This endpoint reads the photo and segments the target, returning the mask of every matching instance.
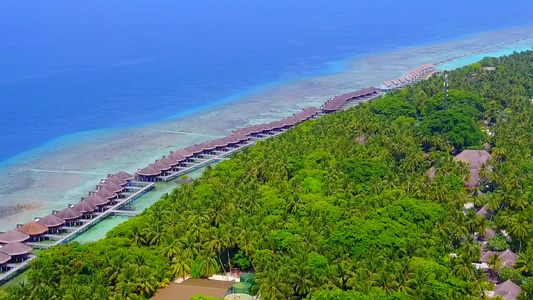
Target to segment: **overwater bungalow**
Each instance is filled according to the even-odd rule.
[[[35,222],[48,228],[48,233],[59,233],[63,232],[63,225],[65,224],[65,220],[53,214],[51,214],[43,218],[36,218]]]
[[[1,247],[0,248],[0,253],[2,253],[6,254],[10,256],[10,261],[8,262],[19,262],[23,261],[27,259],[28,255],[32,250],[32,247],[26,244],[18,242],[12,242],[8,244]]]
[[[184,162],[188,160],[188,157],[186,157],[179,153],[179,151],[175,151],[177,152],[171,152],[167,157],[181,163],[182,162]],[[191,155],[192,157],[192,154]]]
[[[181,162],[180,160],[176,160],[170,157],[170,156],[166,156],[162,158],[161,161],[162,162],[170,166],[172,168],[169,170],[173,171],[177,171],[179,170],[179,166]]]
[[[80,204],[72,205],[71,208],[78,211],[83,214],[82,215],[81,219],[90,219],[94,217],[95,213],[98,209],[98,207],[84,200],[79,203]]]
[[[83,214],[80,212],[69,207],[61,211],[53,211],[52,214],[65,220],[65,226],[75,226],[80,225],[79,219],[80,220]]]
[[[193,145],[192,145],[184,149],[187,150],[189,152],[194,154],[193,157],[201,157],[201,154],[203,150],[201,146],[197,144]]]
[[[11,256],[7,254],[0,252],[0,272],[4,272],[8,270],[9,269],[7,265],[7,263],[11,260]]]
[[[195,154],[191,152],[186,149],[179,149],[178,151],[172,152],[171,153],[169,156],[173,157],[174,154],[178,154],[182,157],[187,158],[193,157],[194,155]]]
[[[130,181],[134,179],[134,176],[124,171],[120,171],[116,173],[113,175],[123,180]]]
[[[145,168],[140,170],[136,173],[137,179],[144,182],[152,182],[157,181],[157,177],[161,175],[162,171],[152,165],[150,165]]]
[[[48,232],[48,228],[44,225],[39,224],[35,222],[30,222],[24,225],[20,224],[17,225],[17,230],[21,232],[25,233],[30,236],[29,241],[31,242],[40,241],[46,238],[43,236]]]
[[[160,170],[162,176],[168,175],[168,173],[172,168],[171,166],[165,163],[160,160],[159,160],[152,164],[152,168],[153,167],[159,170]]]
[[[118,198],[118,194],[109,190],[105,188],[100,188],[93,192],[99,196],[106,198],[110,200],[113,200],[117,198]],[[111,201],[113,202],[115,201]]]
[[[82,198],[82,202],[84,201],[97,207],[97,212],[101,212],[105,210],[107,205],[109,205],[111,200],[108,199],[100,196],[95,193],[91,193],[87,198]]]
[[[118,195],[124,190],[124,187],[122,185],[116,184],[110,181],[105,181],[105,182],[97,186],[96,185],[96,190],[101,189],[105,189]]]
[[[114,175],[109,175],[108,178],[102,181],[102,184],[108,183],[112,183],[119,186],[126,187],[131,182],[127,180],[124,180]]]
[[[23,232],[14,229],[0,234],[0,245],[4,245],[9,243],[12,242],[24,242],[30,239],[29,235]]]

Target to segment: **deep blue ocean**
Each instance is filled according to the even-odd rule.
[[[186,114],[195,108],[209,106],[267,83],[322,74],[331,71],[331,62],[361,55],[450,40],[481,32],[532,24],[533,1],[498,0],[470,1],[388,1],[238,0],[211,1],[113,0],[1,0],[0,6],[0,162],[61,136],[96,129],[138,126],[171,117]]]

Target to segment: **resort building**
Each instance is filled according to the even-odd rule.
[[[98,207],[92,204],[91,204],[84,200],[79,203],[79,204],[69,206],[73,209],[80,212],[82,215],[81,219],[90,219],[94,217],[95,215],[95,211],[97,211]]]
[[[13,242],[24,242],[30,239],[29,235],[23,232],[14,229],[0,234],[0,245],[4,245]]]
[[[392,80],[384,82],[380,84],[380,90],[385,92],[397,89],[402,88],[419,80],[422,75],[434,72],[434,64],[425,64],[411,71],[402,77]]]
[[[32,247],[23,243],[17,242],[12,242],[8,244],[0,247],[0,253],[6,254],[11,257],[9,262],[19,262],[23,261],[27,258],[29,253],[32,251]]]
[[[17,224],[17,230],[26,234],[30,236],[29,241],[31,242],[40,241],[46,238],[44,236],[48,231],[48,227],[42,225],[35,222],[31,222],[24,225],[19,224],[18,226]]]
[[[158,176],[160,176],[162,172],[157,168],[152,165],[150,165],[145,168],[138,171],[137,170],[136,176],[138,180],[145,182],[151,182],[158,181]]]
[[[117,198],[118,198],[118,194],[109,190],[105,188],[100,188],[94,193],[101,197],[106,198],[110,200],[113,200]],[[112,202],[114,201],[110,201]]]
[[[159,290],[157,292],[152,298],[154,300],[188,300],[196,295],[202,294],[205,296],[221,299],[230,293],[232,287],[235,282],[231,281],[223,281],[204,279],[188,279],[180,283],[171,283],[166,287]]]
[[[35,222],[48,228],[48,233],[59,233],[63,232],[63,225],[65,224],[65,220],[53,214],[51,214],[43,218],[36,218]]]
[[[463,161],[461,162],[467,163],[470,170],[470,176],[471,178],[469,182],[467,182],[465,186],[468,188],[471,188],[476,186],[480,183],[481,179],[479,175],[479,172],[482,166],[491,156],[486,150],[465,150],[458,154],[454,159],[458,161]]]
[[[505,281],[505,282],[498,284],[494,287],[494,291],[487,292],[486,294],[490,297],[501,296],[506,300],[516,300],[521,291],[521,288],[516,284],[510,280]]]
[[[515,264],[518,256],[513,252],[509,250],[505,250],[505,251],[498,252],[494,251],[483,252],[482,251],[481,256],[479,261],[482,263],[486,263],[489,259],[492,256],[496,254],[500,257],[502,261],[502,265],[505,267],[514,267]]]
[[[65,226],[77,226],[81,224],[80,219],[82,218],[83,214],[80,212],[69,207],[61,211],[53,211],[52,214],[65,220]]]
[[[0,272],[3,272],[8,270],[9,269],[7,265],[7,263],[11,260],[11,256],[7,254],[0,252]]]
[[[86,202],[92,205],[97,207],[97,211],[100,212],[105,211],[106,207],[110,202],[110,200],[106,198],[100,196],[95,193],[90,193],[90,194],[87,198],[83,198],[81,199],[82,201],[80,202]]]

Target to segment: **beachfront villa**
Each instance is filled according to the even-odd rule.
[[[503,267],[514,267],[515,264],[517,260],[518,255],[513,252],[510,250],[507,250],[498,252],[494,251],[490,251],[484,252],[482,250],[481,256],[479,260],[482,264],[486,264],[490,257],[494,256],[492,255],[497,255],[501,258]]]
[[[505,300],[516,300],[521,291],[521,288],[516,284],[510,280],[506,281],[496,285],[495,286],[493,291],[486,292],[487,296],[492,297],[498,296],[502,296]]]
[[[435,70],[433,64],[425,64],[415,69],[410,71],[409,73],[404,76],[397,79],[386,81],[380,84],[380,90],[384,92],[402,88],[415,82],[420,79],[421,76],[432,72]]]
[[[470,170],[470,181],[466,183],[466,188],[472,188],[478,185],[481,181],[479,174],[479,172],[482,166],[491,156],[486,150],[464,150],[464,151],[455,156],[454,160],[463,162],[467,164]]]

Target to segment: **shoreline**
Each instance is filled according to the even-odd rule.
[[[430,59],[449,56],[455,51],[464,52],[465,48],[474,48],[481,40],[490,45],[498,41],[512,40],[525,32],[533,34],[533,26],[511,30],[514,34],[509,34],[508,30],[486,33],[469,38],[441,44],[410,48],[365,56],[346,60],[346,69],[342,72],[302,79],[298,78],[259,92],[254,90],[243,93],[243,97],[214,105],[193,114],[140,127],[121,129],[104,129],[96,132],[80,133],[53,142],[65,147],[57,149],[40,149],[45,155],[38,157],[39,151],[32,152],[11,167],[4,170],[8,174],[7,178],[18,179],[9,185],[0,180],[0,207],[7,201],[21,205],[32,205],[41,204],[39,209],[29,209],[2,219],[0,230],[10,229],[13,224],[31,221],[35,217],[58,207],[63,207],[69,202],[76,202],[94,185],[95,179],[105,174],[122,169],[131,172],[148,164],[173,150],[189,145],[213,139],[212,136],[222,136],[237,128],[276,120],[307,107],[320,104],[335,95],[369,86],[374,86],[385,80],[403,75],[409,66],[416,66],[418,61],[431,62],[439,61]],[[176,128],[196,135],[184,135],[172,133]],[[65,145],[65,141],[70,139],[71,144]],[[63,166],[68,172],[61,172]]]

